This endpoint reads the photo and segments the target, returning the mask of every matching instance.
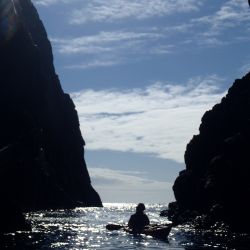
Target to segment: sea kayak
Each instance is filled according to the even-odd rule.
[[[149,236],[151,236],[158,239],[166,240],[171,230],[172,226],[171,224],[160,224],[158,225],[150,225],[146,227],[145,228],[141,233],[142,234]],[[111,231],[115,230],[119,230],[121,229],[128,233],[133,234],[135,233],[127,226],[125,226],[114,224],[108,224],[106,227],[106,229]]]

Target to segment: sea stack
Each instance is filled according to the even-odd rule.
[[[0,113],[1,120],[0,127],[0,173],[1,215],[11,210],[19,211],[82,206],[102,206],[100,198],[96,191],[92,188],[90,179],[84,159],[84,141],[80,132],[78,116],[74,104],[69,95],[64,93],[61,87],[60,82],[53,65],[52,49],[44,27],[35,8],[30,0],[1,0],[0,5]]]
[[[236,80],[224,98],[209,111],[204,114],[199,130],[199,134],[194,136],[187,146],[185,156],[186,169],[181,172],[175,182],[173,188],[177,202],[170,204],[171,209],[177,212],[171,214],[175,220],[186,217],[192,217],[198,214],[207,216],[211,219],[225,221],[233,230],[250,231],[250,203],[247,201],[250,194],[250,93],[250,73],[240,79]]]

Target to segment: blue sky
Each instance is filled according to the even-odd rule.
[[[93,185],[100,194],[104,202],[168,202],[173,200],[172,185],[179,171],[185,167],[183,157],[186,145],[198,130],[202,114],[220,100],[235,79],[241,77],[249,70],[250,62],[250,15],[247,0],[104,0],[33,0],[47,31],[53,47],[55,67],[65,92],[70,93],[75,103],[79,116],[83,136],[86,142],[86,159]]]

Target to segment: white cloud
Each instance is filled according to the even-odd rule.
[[[159,45],[154,47],[150,50],[151,55],[152,54],[161,55],[169,54],[173,52],[175,47],[174,45]]]
[[[129,57],[141,61],[148,57],[166,55],[172,53],[177,53],[184,50],[193,49],[193,45],[201,47],[215,47],[231,44],[236,42],[240,42],[247,38],[248,28],[250,18],[248,4],[239,0],[230,0],[218,5],[215,11],[208,15],[178,23],[172,26],[145,27],[125,29],[109,31],[101,31],[95,34],[88,35],[70,38],[52,38],[52,40],[55,50],[62,54],[69,56],[83,54],[87,55],[85,61],[66,66],[66,68],[81,69],[86,69],[96,67],[107,67],[130,62]],[[108,5],[109,1],[102,1],[96,0],[92,2],[86,1],[84,11],[91,11],[93,6],[98,6],[108,11],[116,6],[121,12],[123,8],[119,5],[125,5],[131,9],[135,8],[137,12],[144,13],[138,6],[154,6],[150,2],[154,0],[148,0],[145,5],[143,1],[126,2],[113,0],[115,4]],[[190,3],[193,1],[166,1],[156,0],[155,5],[160,7],[160,3],[170,5],[183,5],[180,9],[185,5],[188,5],[187,10],[191,6],[197,6]],[[229,40],[226,34],[230,30],[237,35],[231,36]],[[84,15],[84,18],[88,19],[88,15]],[[128,16],[131,12],[126,12]],[[240,29],[236,30],[237,26]],[[90,56],[94,58],[87,58]],[[198,0],[197,4],[200,4]]]
[[[250,63],[248,63],[250,62],[246,63],[240,67],[239,72],[240,76],[244,75],[250,72]]]
[[[142,61],[148,58],[159,56],[165,56],[172,53],[180,53],[187,50],[194,49],[194,45],[202,48],[222,46],[245,40],[249,32],[248,27],[250,18],[248,4],[239,0],[232,0],[217,4],[216,9],[211,14],[197,18],[189,19],[184,23],[184,19],[170,26],[164,25],[158,22],[159,26],[151,27],[133,27],[116,30],[102,31],[92,34],[69,38],[51,38],[55,50],[61,54],[69,56],[78,56],[81,54],[85,54],[84,61],[79,61],[66,66],[65,68],[72,69],[87,69],[97,67],[108,67],[120,64],[128,63],[132,60]],[[95,0],[91,2],[87,1],[84,2],[84,12],[90,13],[82,16],[89,22],[89,18],[97,18],[98,20],[104,18],[92,13],[93,9],[98,9],[98,13],[110,12],[114,15],[118,15],[113,8],[116,8],[123,14],[123,5],[130,9],[131,11],[124,11],[125,15],[130,15],[135,12],[134,16],[138,17],[139,13],[151,13],[147,8],[156,10],[166,8],[169,12],[175,5],[177,10],[183,10],[185,5],[188,11],[195,7],[198,8],[202,1],[196,4],[192,1],[169,1],[157,0],[135,1],[112,0],[104,1]],[[224,35],[231,31],[238,35],[231,36],[228,40],[228,35]],[[79,1],[78,5],[81,6],[83,3]],[[77,11],[81,12],[80,6]],[[142,11],[140,8],[146,8]],[[114,5],[110,3],[114,1]],[[67,0],[60,0],[65,2]],[[202,10],[199,15],[203,13]]]
[[[172,53],[175,48],[173,45],[162,45],[160,39],[164,37],[160,32],[136,32],[116,31],[111,32],[100,32],[94,35],[83,36],[75,38],[52,38],[50,39],[53,44],[54,49],[61,54],[69,56],[84,54],[86,55],[84,61],[64,67],[70,69],[86,69],[98,67],[108,67],[120,64],[141,60],[150,55],[160,55]]]
[[[212,34],[215,34],[220,30],[227,28],[235,27],[236,26],[243,22],[250,20],[249,11],[249,7],[247,3],[247,1],[237,0],[231,0],[222,4],[218,11],[217,11],[211,15],[208,15],[197,19],[193,19],[193,22],[197,22],[201,23],[210,24],[211,28],[210,32],[215,32]]]
[[[161,202],[172,201],[174,198],[172,192],[172,187],[173,183],[166,182],[154,180],[148,178],[144,176],[145,173],[133,171],[126,171],[114,170],[106,168],[99,168],[89,167],[89,172],[91,177],[92,183],[97,191],[101,196],[103,201],[106,202],[114,201],[119,202],[124,202],[124,200],[127,202],[138,202],[138,198],[139,199],[144,202]]]
[[[58,0],[33,0],[34,3],[38,5],[48,6],[49,5],[54,4],[58,2]]]
[[[107,1],[99,0],[93,0],[91,1],[85,1],[81,9],[74,10],[71,19],[71,23],[76,24],[82,24],[88,22],[111,22],[123,19],[133,18],[134,19],[144,19],[153,17],[158,16],[158,17],[168,15],[173,13],[177,13],[194,11],[198,10],[200,5],[203,4],[201,0],[141,0],[105,0]]]
[[[109,53],[115,51],[119,49],[130,48],[135,48],[135,45],[143,43],[146,39],[146,41],[158,39],[163,36],[161,34],[153,33],[148,33],[144,32],[140,33],[132,32],[116,31],[111,32],[101,32],[95,35],[83,36],[75,38],[67,39],[53,38],[49,39],[55,44],[55,48],[62,54],[73,54],[77,53],[77,54],[81,53],[86,54],[97,54],[105,52]]]
[[[108,58],[109,59],[103,58],[99,58],[98,60],[96,59],[84,62],[82,62],[79,64],[72,65],[64,67],[67,69],[89,69],[99,67],[109,67],[122,64],[126,61],[116,59]]]
[[[239,0],[234,0],[222,1],[212,5],[209,1],[199,0],[138,0],[134,1],[130,0],[88,0],[84,1],[78,0],[33,0],[36,4],[47,6],[58,3],[71,4],[68,11],[73,13],[71,17],[71,22],[79,24],[89,22],[107,22],[120,21],[124,27],[128,19],[140,19],[153,18],[170,14],[179,15],[179,12],[200,11],[198,18],[194,16],[190,20],[190,16],[181,18],[176,22],[168,22],[173,24],[169,26],[167,21],[165,26],[158,20],[158,27],[148,32],[136,32],[137,25],[129,28],[133,32],[117,31],[101,32],[97,34],[68,39],[52,39],[57,49],[60,53],[72,55],[81,53],[86,54],[114,53],[119,50],[120,52],[125,46],[129,52],[129,48],[143,51],[148,51],[156,55],[168,54],[182,49],[183,41],[190,41],[190,45],[194,44],[204,47],[209,47],[227,45],[238,41],[238,37],[248,38],[250,16],[247,1]],[[152,45],[147,49],[147,45],[154,39],[158,41],[158,47],[153,50]],[[164,47],[173,46],[173,37],[176,50],[172,48],[167,49],[163,49]],[[236,34],[228,39],[227,31],[230,32]],[[152,28],[145,24],[144,30]],[[177,36],[180,32],[182,37]],[[215,11],[212,7],[215,6]]]
[[[199,18],[195,18],[191,20],[191,24],[196,26],[202,25],[204,30],[204,25],[207,25],[206,31],[202,32],[196,34],[199,45],[212,45],[216,46],[219,45],[223,45],[231,43],[237,40],[238,35],[234,30],[234,34],[228,42],[222,35],[228,30],[233,29],[239,27],[243,28],[243,25],[248,25],[250,20],[249,5],[248,7],[247,1],[237,0],[230,0],[222,3],[218,10],[212,14],[204,16]],[[248,31],[246,26],[244,31],[244,32]]]
[[[218,102],[224,94],[217,87],[223,80],[216,76],[211,76],[206,78],[197,78],[189,80],[186,85],[178,85],[159,83],[154,84],[144,89],[133,89],[125,91],[111,90],[104,90],[100,91],[88,90],[72,94],[78,113],[83,134],[86,141],[88,149],[104,149],[124,151],[129,151],[154,154],[160,157],[175,160],[179,162],[183,162],[183,157],[186,145],[193,135],[197,133],[201,118],[204,112]]]
[[[35,4],[44,6],[48,6],[60,3],[69,3],[75,1],[73,0],[32,0]]]

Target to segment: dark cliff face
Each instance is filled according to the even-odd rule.
[[[182,171],[176,180],[173,188],[179,209],[180,213],[191,211],[196,211],[201,214],[208,214],[214,211],[214,207],[221,212],[219,218],[225,221],[235,228],[243,228],[249,230],[250,226],[250,206],[248,200],[250,193],[250,91],[250,73],[240,80],[236,80],[226,96],[222,99],[220,104],[215,105],[211,110],[206,112],[203,116],[199,135],[194,136],[187,146],[185,156],[186,170]]]
[[[30,0],[1,0],[0,5],[0,116],[1,120],[0,127],[0,183],[1,205],[12,203],[26,210],[59,207],[72,207],[77,205],[92,206],[101,206],[101,200],[92,187],[84,159],[84,144],[79,127],[79,121],[75,107],[69,95],[64,93],[54,69],[52,51],[46,32],[33,5]]]

